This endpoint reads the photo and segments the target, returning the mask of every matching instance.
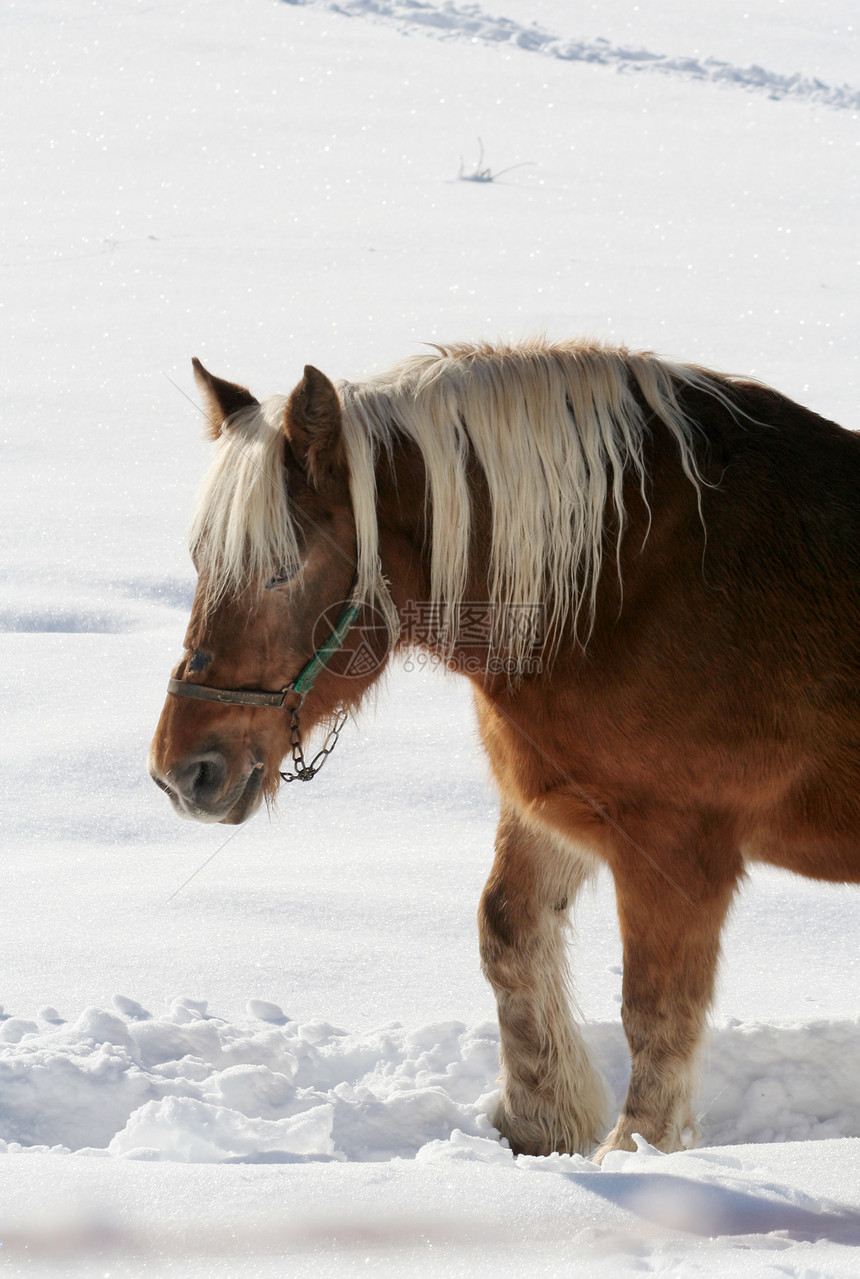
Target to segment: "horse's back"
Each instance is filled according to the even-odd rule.
[[[736,757],[724,767],[740,815],[738,828],[743,854],[819,878],[860,881],[860,437],[755,383],[730,388],[738,406],[735,414],[700,392],[690,392],[691,407],[702,433],[701,527],[697,538],[690,496],[686,497],[686,544],[682,551],[676,618],[700,671],[700,693],[712,703],[699,724],[711,732],[716,774],[728,753]],[[696,679],[678,697],[696,714]]]
[[[681,400],[695,431],[701,482],[698,491],[681,466],[675,441],[655,423],[649,435],[647,504],[632,481],[627,496],[628,521],[618,573],[614,561],[604,562],[594,628],[584,652],[573,643],[520,697],[523,723],[542,726],[541,746],[552,759],[562,760],[571,779],[568,825],[575,837],[593,844],[595,813],[575,799],[581,791],[614,819],[605,834],[636,827],[644,839],[659,828],[686,828],[690,838],[678,839],[676,874],[697,874],[696,830],[719,829],[726,856],[768,861],[816,878],[860,881],[860,438],[757,385],[719,385],[736,401],[733,413],[720,398],[689,387]],[[552,769],[535,763],[523,793],[523,802],[543,804],[541,793],[558,785]],[[512,757],[523,751],[514,732],[504,732]],[[630,841],[620,841],[613,857],[632,857]]]
[[[702,516],[706,534],[701,576],[703,593],[719,596],[719,612],[735,637],[746,639],[748,656],[772,657],[784,673],[805,674],[815,681],[821,703],[832,703],[833,678],[842,673],[844,698],[856,695],[860,681],[860,436],[820,417],[766,388],[743,386],[741,404],[745,417],[718,414],[719,431],[710,422],[705,462],[709,482],[702,488]]]
[[[744,587],[739,602],[749,610],[743,631],[750,651],[757,656],[760,677],[769,689],[771,705],[779,709],[774,728],[784,731],[796,774],[790,787],[749,831],[746,853],[811,876],[836,880],[860,880],[860,437],[764,388],[744,387],[744,407],[752,420],[734,436],[724,484],[743,523],[741,536],[727,537],[727,566]],[[710,513],[718,504],[717,497],[706,505]]]

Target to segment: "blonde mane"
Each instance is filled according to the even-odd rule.
[[[466,586],[473,522],[467,466],[475,460],[486,476],[491,530],[488,602],[500,618],[509,604],[518,605],[519,630],[494,636],[516,658],[526,655],[537,639],[532,626],[521,621],[547,608],[546,624],[556,633],[569,621],[584,643],[593,622],[596,593],[603,561],[606,511],[612,509],[616,560],[625,526],[624,476],[631,473],[645,498],[644,443],[648,416],[657,416],[674,438],[683,470],[698,491],[700,480],[694,452],[694,430],[677,401],[680,388],[696,386],[725,401],[728,388],[704,370],[660,359],[652,354],[584,342],[548,343],[537,341],[519,345],[454,345],[408,359],[376,377],[338,384],[358,548],[357,595],[371,602],[379,579],[376,464],[381,451],[393,455],[403,437],[416,445],[425,466],[431,549],[431,601],[441,622],[443,643],[453,641]],[[243,414],[225,430],[199,496],[191,534],[192,548],[216,595],[271,577],[282,565],[299,562],[299,549],[284,480],[282,447],[283,397],[273,397],[257,410]]]

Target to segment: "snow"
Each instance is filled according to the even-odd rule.
[[[40,1011],[37,1022],[9,1017],[0,1024],[0,1110],[5,1116],[3,1150],[34,1147],[186,1162],[259,1161],[274,1153],[363,1162],[415,1157],[430,1142],[448,1140],[455,1129],[477,1139],[495,1136],[485,1116],[493,1101],[498,1070],[498,1033],[494,1020],[472,1025],[450,1020],[408,1028],[397,1022],[353,1033],[321,1021],[295,1022],[268,1001],[250,1001],[248,1015],[235,1025],[209,1011],[207,1002],[179,996],[157,1016],[126,996],[114,996],[109,1009],[87,1008],[71,1024]],[[854,1066],[860,1046],[859,1019],[779,1027],[727,1019],[711,1032],[698,1116],[712,1145],[860,1138],[860,1107]],[[618,1022],[590,1023],[585,1035],[604,1067],[616,1110],[623,1099],[629,1071],[625,1041]]]
[[[308,360],[335,376],[356,376],[444,338],[591,334],[758,376],[848,426],[857,426],[859,25],[850,0],[714,0],[465,2],[200,0],[196,5],[12,0],[2,12],[4,348],[0,658],[3,904],[0,937],[0,1264],[33,1274],[404,1274],[625,1274],[854,1275],[860,1237],[857,892],[755,868],[726,932],[722,978],[697,1100],[703,1144],[696,1152],[611,1154],[600,1171],[581,1158],[514,1159],[488,1126],[499,1062],[493,1002],[478,969],[475,906],[491,860],[496,803],[478,748],[467,688],[428,670],[396,670],[359,723],[348,725],[323,776],[236,832],[179,822],[144,772],[145,754],[194,589],[183,532],[207,453],[193,401],[190,355],[261,393],[289,390]],[[629,1069],[619,1020],[620,956],[610,883],[603,877],[578,906],[573,966],[587,1033],[617,1106]],[[495,180],[462,182],[480,158]]]

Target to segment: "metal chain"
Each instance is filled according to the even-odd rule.
[[[290,741],[292,760],[295,769],[294,773],[280,772],[280,776],[285,782],[302,781],[310,781],[320,770],[331,753],[348,718],[348,712],[344,710],[339,711],[334,723],[321,747],[309,764],[305,761],[302,744],[298,706],[291,711],[290,728]]]

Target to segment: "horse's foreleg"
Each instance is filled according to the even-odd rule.
[[[660,877],[649,865],[614,869],[623,951],[622,1021],[631,1051],[632,1067],[628,1093],[619,1119],[594,1156],[598,1162],[612,1149],[634,1149],[633,1134],[638,1134],[658,1149],[669,1151],[693,1145],[698,1131],[690,1107],[699,1047],[713,990],[722,925],[738,879],[738,870],[729,856],[724,863],[708,865],[707,873],[673,884]]]
[[[499,824],[494,867],[481,899],[479,915],[482,967],[496,995],[499,1016],[503,1095],[493,1121],[516,1153],[537,1154],[585,1151],[599,1138],[606,1104],[603,1089],[571,1013],[565,945],[569,905],[588,872],[576,850],[551,834],[524,824],[512,810],[505,810]]]

